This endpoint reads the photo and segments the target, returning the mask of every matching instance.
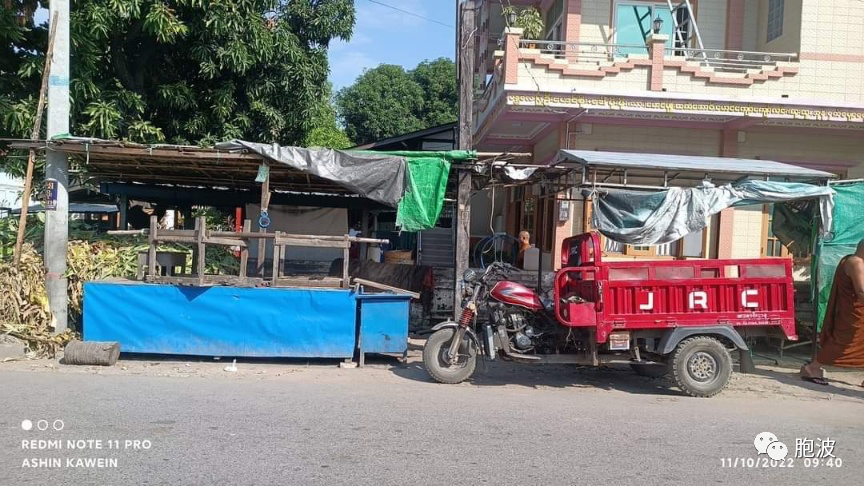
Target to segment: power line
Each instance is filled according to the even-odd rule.
[[[426,20],[449,28],[454,29],[454,26],[416,13],[412,12],[390,5],[384,3],[376,0],[368,0],[369,2],[386,7],[405,14]]]

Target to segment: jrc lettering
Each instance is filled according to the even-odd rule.
[[[688,295],[688,308],[691,310],[697,309],[708,310],[708,294],[704,291],[691,291]],[[759,305],[758,300],[759,291],[756,289],[747,289],[740,292],[740,302],[742,307],[748,309],[758,309]],[[653,292],[643,292],[637,295],[637,300],[638,306],[641,311],[650,311],[654,309],[654,299]]]

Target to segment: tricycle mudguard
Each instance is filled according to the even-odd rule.
[[[433,332],[443,329],[448,328],[452,328],[456,329],[459,328],[459,324],[454,321],[444,321],[434,326],[432,329]],[[471,327],[466,327],[466,334],[478,349],[482,350],[483,348],[480,343],[476,335]]]
[[[731,326],[695,326],[691,327],[678,327],[664,335],[661,339],[656,352],[663,355],[671,353],[681,341],[688,337],[695,335],[718,335],[728,339],[740,350],[745,351],[749,349],[740,334]]]

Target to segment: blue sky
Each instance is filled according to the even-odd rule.
[[[356,12],[356,22],[352,38],[347,42],[338,41],[331,44],[330,57],[331,80],[335,91],[351,84],[364,70],[382,64],[398,64],[410,69],[420,62],[441,57],[454,59],[456,0],[375,0],[379,3],[368,0],[355,0]],[[37,23],[47,21],[47,10],[39,9],[34,16]],[[400,9],[424,17],[433,19],[447,26],[395,10]],[[397,9],[385,7],[382,3]]]
[[[382,64],[398,64],[410,69],[424,60],[442,57],[454,58],[455,44],[455,29],[397,11],[367,0],[355,0],[357,19],[351,41],[331,43],[330,56],[331,80],[336,90],[351,84],[364,70]],[[429,18],[450,26],[455,24],[456,0],[377,0],[382,3]]]

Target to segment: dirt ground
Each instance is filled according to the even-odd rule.
[[[141,355],[123,355],[113,367],[91,366],[73,366],[61,364],[61,357],[0,362],[0,372],[8,370],[48,373],[174,377],[178,379],[196,379],[278,381],[286,383],[319,383],[336,385],[342,383],[397,383],[408,381],[431,382],[422,365],[421,352],[423,341],[412,338],[407,362],[391,356],[375,356],[367,359],[365,368],[341,368],[337,360],[257,359],[237,359],[236,373],[224,370],[234,360],[228,359]],[[650,378],[638,376],[625,366],[595,368],[571,365],[520,365],[503,362],[479,363],[472,381],[455,386],[468,387],[475,385],[562,389],[578,389],[591,392],[613,391],[621,393],[653,394],[673,400],[684,396],[665,378]],[[859,386],[864,379],[864,370],[827,369],[826,374],[831,386],[822,386],[806,382],[799,378],[798,371],[805,358],[799,355],[780,357],[766,350],[753,357],[758,370],[752,374],[734,373],[730,383],[722,395],[727,397],[744,396],[780,399],[825,400],[864,400],[864,388]]]

